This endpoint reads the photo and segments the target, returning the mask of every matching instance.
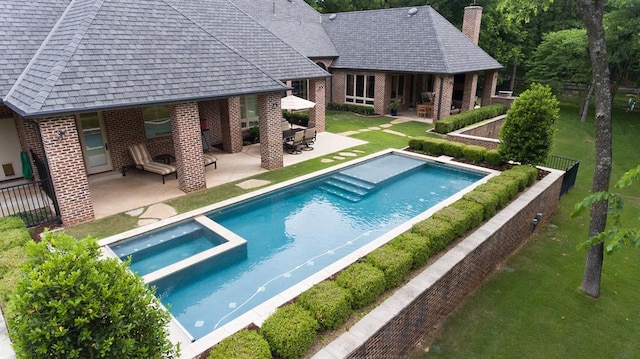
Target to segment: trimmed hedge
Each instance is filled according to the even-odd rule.
[[[334,281],[326,280],[315,285],[311,288],[300,295],[297,303],[310,312],[320,325],[320,329],[336,329],[346,322],[352,312],[351,304],[352,300],[351,293],[346,289],[340,286]]]
[[[465,144],[453,141],[445,141],[442,145],[442,147],[443,153],[447,155],[455,158],[459,158],[463,156],[464,148],[468,146]],[[483,158],[484,160],[484,155]]]
[[[308,351],[308,350],[315,341],[319,327],[318,322],[313,318],[311,314],[300,306],[294,303],[279,308],[270,316],[265,320],[260,330],[260,334],[264,337],[269,344],[272,353],[277,356],[287,359],[293,359],[298,358]]]
[[[510,195],[510,191],[506,190],[502,184],[495,182],[487,182],[482,184],[475,188],[473,192],[484,192],[492,194],[498,197],[498,204],[497,209],[501,209],[511,200],[512,196]]]
[[[463,157],[475,163],[486,162],[492,166],[499,167],[505,164],[498,150],[488,150],[481,146],[471,145],[467,145],[453,141],[448,141],[443,139],[423,137],[418,137],[409,141],[409,148],[414,151],[427,154],[434,156],[444,155],[459,158]]]
[[[399,249],[411,254],[412,258],[412,269],[420,268],[425,264],[434,252],[432,249],[432,241],[425,236],[418,233],[406,232],[395,238],[388,243],[389,246]]]
[[[366,115],[374,115],[375,111],[372,106],[368,106],[348,104],[340,104],[331,102],[326,106],[327,110],[333,110],[338,111],[351,112]]]
[[[492,149],[487,151],[485,155],[485,161],[489,164],[497,167],[503,165],[505,162],[502,157],[501,153],[496,149]]]
[[[366,258],[366,262],[383,271],[386,285],[384,289],[390,289],[396,287],[404,281],[410,270],[412,265],[413,259],[411,254],[400,249],[389,246],[383,246],[369,253]]]
[[[284,110],[282,112],[283,117],[288,121],[293,124],[294,124],[301,126],[306,127],[308,126],[309,118],[309,113],[307,112],[292,112]]]
[[[349,290],[352,296],[352,308],[357,309],[361,308],[375,301],[385,290],[385,277],[383,271],[367,263],[359,262],[351,265],[345,269],[337,276],[336,281],[338,285]]]
[[[464,200],[475,202],[481,205],[483,209],[483,220],[488,220],[496,214],[499,207],[500,197],[496,194],[491,192],[473,191],[464,195],[463,198]]]
[[[469,160],[474,163],[478,163],[483,162],[488,151],[485,147],[474,145],[467,145],[462,148],[462,153],[463,157]]]
[[[454,203],[449,207],[455,208],[465,213],[466,220],[468,227],[467,231],[473,229],[477,227],[483,222],[484,216],[484,206],[476,202],[467,200],[463,198]]]
[[[435,131],[439,133],[444,134],[451,132],[475,123],[499,116],[507,112],[506,106],[501,104],[495,104],[486,106],[471,110],[447,117],[436,122]]]
[[[431,217],[414,225],[411,231],[426,237],[430,239],[432,253],[436,253],[446,247],[455,237],[453,226],[445,220]]]
[[[267,342],[258,332],[250,330],[242,330],[226,338],[216,345],[209,354],[208,359],[268,359],[272,358],[269,345]]]

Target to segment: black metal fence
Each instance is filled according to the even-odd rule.
[[[567,158],[559,156],[554,156],[552,155],[548,157],[543,166],[559,170],[565,171],[565,174],[563,178],[562,187],[560,192],[560,196],[562,196],[570,190],[575,184],[576,179],[579,166],[579,161],[574,159]]]
[[[13,215],[20,216],[28,227],[33,227],[47,223],[58,222],[59,218],[54,201],[47,193],[52,193],[50,182],[49,180],[41,180],[0,188],[0,213],[3,217]]]

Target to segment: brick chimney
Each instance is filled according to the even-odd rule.
[[[464,16],[462,29],[462,33],[468,37],[473,43],[477,45],[479,40],[480,28],[482,13],[482,6],[478,5],[471,5],[464,8]]]

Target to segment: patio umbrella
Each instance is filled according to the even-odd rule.
[[[310,109],[315,107],[315,103],[311,101],[292,95],[288,95],[281,99],[281,106],[282,110],[294,111]]]

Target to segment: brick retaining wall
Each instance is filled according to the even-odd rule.
[[[499,139],[499,133],[506,117],[506,115],[501,115],[491,120],[491,121],[466,127],[462,129],[448,133],[446,136],[447,140],[453,141],[470,145],[475,145],[484,147],[488,149],[496,149],[500,143]]]
[[[557,206],[563,176],[563,172],[552,170],[550,174],[523,193],[507,207],[449,251],[343,334],[315,355],[314,358],[399,358],[413,348],[418,341],[438,324],[471,292],[478,287],[488,274],[500,263],[525,243],[532,233],[532,221],[538,212],[543,214],[542,223],[549,218]]]

